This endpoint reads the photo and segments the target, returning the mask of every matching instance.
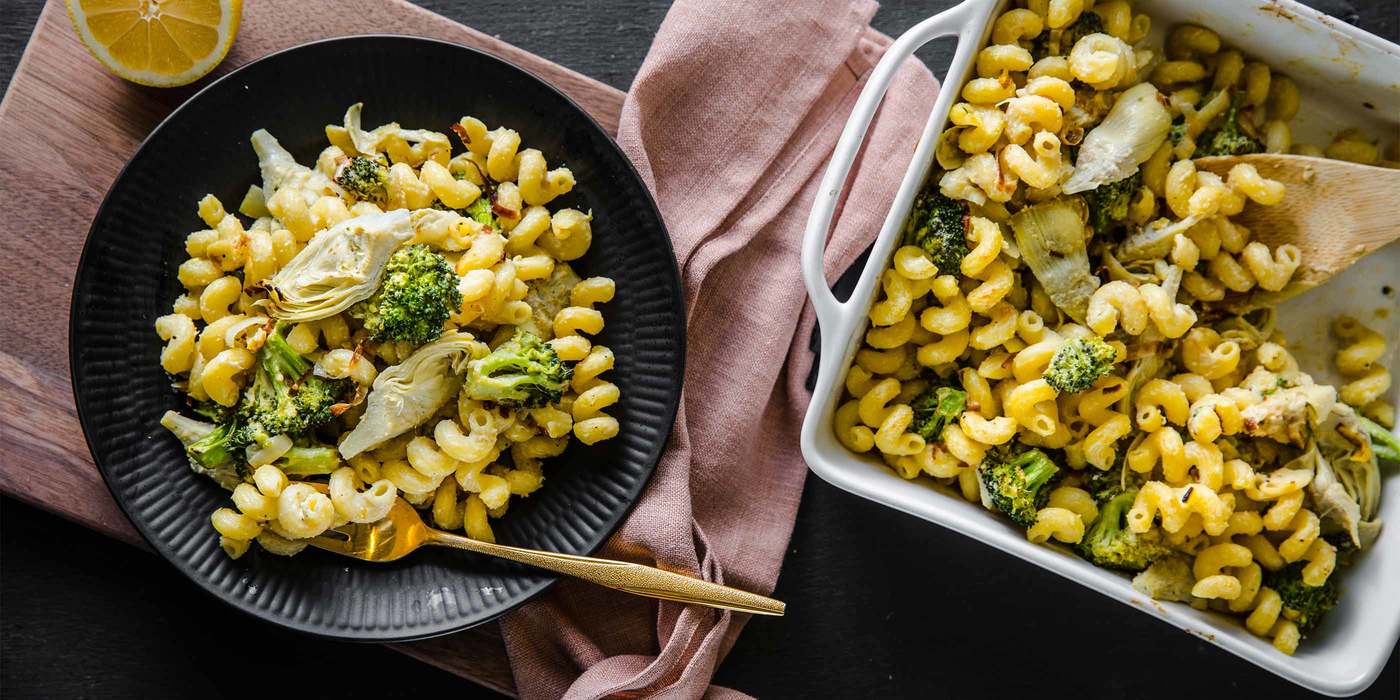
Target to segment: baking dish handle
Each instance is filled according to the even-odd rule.
[[[893,42],[873,71],[854,108],[839,138],[818,192],[805,230],[802,253],[802,270],[805,284],[824,336],[837,338],[838,329],[853,311],[849,302],[839,302],[831,292],[825,276],[823,261],[825,245],[842,190],[872,120],[902,63],[921,47],[936,38],[959,34],[984,0],[968,0],[916,25]],[[885,261],[871,258],[867,265],[882,265]]]

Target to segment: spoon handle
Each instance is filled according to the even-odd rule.
[[[626,562],[521,548],[485,542],[435,530],[429,536],[428,543],[447,546],[518,562],[581,579],[603,586],[647,597],[763,615],[782,616],[786,607],[783,602],[737,589],[649,566]]]

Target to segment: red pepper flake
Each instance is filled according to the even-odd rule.
[[[492,202],[492,210],[494,214],[501,217],[511,219],[515,219],[520,217],[520,211],[500,204],[493,195]]]
[[[450,127],[453,132],[457,135],[464,145],[469,147],[471,143],[471,139],[465,126],[460,123],[453,123]]]

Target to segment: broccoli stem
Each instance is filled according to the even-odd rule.
[[[1123,514],[1132,508],[1136,500],[1137,491],[1125,491],[1116,495],[1101,507],[1096,523],[1102,522],[1105,528],[1110,528],[1114,533],[1122,529]]]
[[[1029,452],[1017,461],[1025,462],[1021,466],[1026,479],[1027,486],[1032,493],[1037,492],[1060,470],[1053,462],[1038,451]]]
[[[340,459],[336,448],[323,446],[305,447],[294,446],[275,463],[287,476],[312,476],[329,474],[340,466]]]
[[[311,363],[294,350],[286,340],[285,334],[288,329],[286,324],[279,324],[273,333],[268,336],[261,353],[261,361],[269,373],[275,373],[280,372],[284,376],[295,378],[300,377],[311,367]]]
[[[161,419],[159,423],[174,435],[186,447],[198,442],[212,433],[216,428],[215,424],[197,420],[185,416],[173,410],[167,410]]]
[[[1400,465],[1400,439],[1384,427],[1362,416],[1357,415],[1358,420],[1370,438],[1372,450],[1378,460]]]

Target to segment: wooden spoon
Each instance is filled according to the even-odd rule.
[[[1251,163],[1262,176],[1285,183],[1287,190],[1281,203],[1273,206],[1250,205],[1233,220],[1249,228],[1252,238],[1273,247],[1290,242],[1302,251],[1302,264],[1289,287],[1282,292],[1282,296],[1315,287],[1377,249],[1400,238],[1400,170],[1322,158],[1274,154],[1255,154],[1242,156],[1203,157],[1195,160],[1197,167],[1224,177],[1235,164]]]

